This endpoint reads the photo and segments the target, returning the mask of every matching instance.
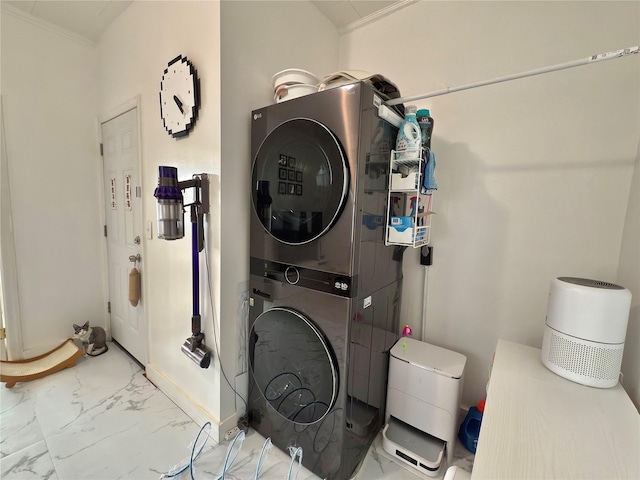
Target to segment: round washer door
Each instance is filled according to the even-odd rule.
[[[308,425],[323,420],[335,403],[338,389],[338,370],[331,347],[320,331],[311,321],[298,311],[283,307],[275,307],[264,312],[256,318],[250,333],[250,363],[256,384],[266,401],[283,417],[298,424]]]
[[[348,193],[349,175],[348,164],[339,141],[327,127],[315,120],[299,118],[282,123],[271,132],[260,146],[254,160],[252,176],[252,196],[254,209],[265,229],[275,238],[283,243],[295,245],[311,242],[328,231],[339,217]]]

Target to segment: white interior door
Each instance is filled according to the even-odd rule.
[[[138,130],[137,107],[102,124],[102,131],[105,204],[111,327],[111,336],[142,364],[146,366],[146,328],[144,312],[144,277],[142,281],[140,300],[135,308],[129,301],[129,274],[134,265],[130,258],[140,255],[142,263],[142,207],[139,158],[138,149]],[[136,267],[142,272],[139,262]]]

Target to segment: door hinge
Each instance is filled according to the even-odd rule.
[[[104,225],[103,228],[104,237],[107,237],[107,225]]]
[[[99,147],[100,149],[100,156],[104,156],[103,149],[103,143],[100,143]]]
[[[111,304],[110,300],[107,304],[107,308],[109,315],[111,312]]]
[[[6,339],[6,329],[4,328],[0,328],[0,340],[2,340]]]

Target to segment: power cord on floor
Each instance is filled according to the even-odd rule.
[[[188,462],[183,466],[179,468],[175,467],[166,474],[160,475],[160,480],[167,478],[173,478],[178,476],[188,469],[190,473],[191,480],[195,480],[194,464],[196,460],[201,454],[208,439],[211,427],[211,423],[207,421],[200,430],[191,446],[191,454]],[[241,430],[232,440],[227,449],[221,474],[214,480],[224,480],[227,474],[231,469],[241,450],[245,439],[245,433]],[[296,480],[301,467],[303,451],[302,447],[289,447],[289,451],[292,458],[289,467],[286,480]],[[259,455],[254,476],[252,480],[258,480],[266,462],[267,457],[272,445],[271,439],[267,438],[263,444],[261,451]],[[198,449],[200,437],[207,428],[206,437]],[[297,459],[297,468],[294,475],[293,469],[296,463]]]
[[[259,476],[261,473],[269,451],[271,449],[272,443],[270,438],[267,438],[264,443],[259,456],[257,464],[255,473],[254,480],[258,480]]]
[[[290,447],[289,450],[292,457],[289,468],[287,476],[287,480],[296,480],[299,472],[301,468],[303,453],[302,447]],[[294,476],[292,478],[293,469],[296,462],[296,457],[298,460],[297,465],[297,469]]]
[[[234,438],[229,446],[225,457],[225,461],[223,465],[223,469],[221,474],[216,480],[224,480],[226,473],[230,470],[238,455],[242,448],[245,438],[245,433],[241,430]],[[231,457],[235,444],[239,441],[240,443],[232,458]],[[195,480],[195,476],[191,472],[191,480]],[[192,466],[190,471],[192,472]]]
[[[160,476],[160,480],[167,478],[172,478],[176,477],[181,474],[188,469],[191,469],[194,461],[200,456],[208,439],[211,428],[211,422],[206,422],[201,428],[196,438],[191,447],[191,455],[189,460],[181,467],[174,466],[169,472]],[[204,441],[198,450],[197,453],[195,452],[198,441],[202,433],[208,426],[208,430]]]
[[[160,476],[160,479],[177,477],[188,469],[190,473],[191,480],[195,480],[194,466],[195,462],[202,452],[208,439],[211,428],[211,422],[206,422],[198,433],[195,440],[191,446],[191,454],[189,459],[180,469],[176,466],[167,473]],[[227,450],[222,472],[215,480],[223,480],[228,472],[232,467],[241,449],[245,439],[245,432],[241,430],[232,440]],[[196,451],[200,437],[207,428],[205,439]],[[234,451],[237,444],[239,446]]]

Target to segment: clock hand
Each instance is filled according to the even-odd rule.
[[[184,114],[183,103],[175,94],[173,97],[173,98],[179,109],[182,114]]]

